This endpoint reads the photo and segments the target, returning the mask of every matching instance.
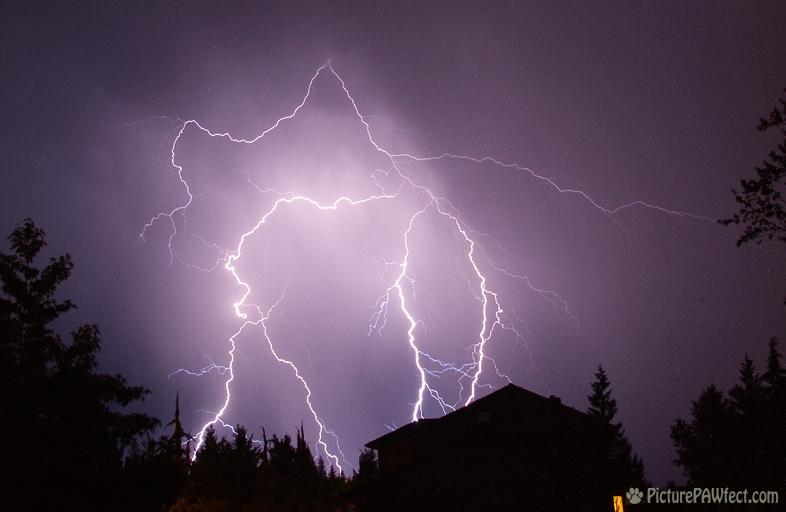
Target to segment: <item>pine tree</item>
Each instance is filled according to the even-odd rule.
[[[599,364],[598,371],[594,374],[596,379],[591,385],[593,393],[587,396],[590,404],[587,410],[589,415],[596,418],[611,430],[610,443],[607,449],[609,454],[609,460],[612,470],[612,478],[614,486],[621,489],[631,487],[648,487],[649,483],[645,480],[643,460],[632,452],[632,447],[626,436],[621,422],[614,423],[614,419],[618,411],[616,399],[612,398],[612,392],[609,380],[603,367]]]
[[[229,472],[228,476],[229,500],[232,509],[238,509],[251,499],[257,474],[261,460],[261,452],[258,446],[253,442],[253,436],[249,436],[244,426],[238,424],[235,429],[231,451],[229,455]]]
[[[202,442],[191,468],[190,481],[187,498],[192,499],[218,500],[229,501],[229,462],[232,452],[232,445],[224,438],[219,439],[212,424],[203,434]]]
[[[780,361],[782,355],[778,350],[778,339],[774,337],[769,340],[768,347],[767,372],[761,376],[761,380],[769,385],[769,393],[779,390],[786,384],[786,369],[782,368]]]
[[[739,485],[734,482],[734,470],[729,450],[733,443],[734,410],[722,392],[712,384],[702,392],[698,400],[691,403],[691,422],[680,419],[671,427],[671,436],[678,455],[674,463],[682,468],[689,480],[688,486],[708,486]]]
[[[756,376],[755,362],[745,354],[744,359],[739,372],[740,378],[740,384],[735,385],[729,392],[729,396],[739,413],[748,418],[759,414],[762,407],[765,391],[760,379]]]
[[[767,446],[763,454],[762,471],[773,484],[786,482],[786,469],[783,462],[786,458],[786,370],[781,365],[780,360],[782,356],[778,349],[778,338],[772,337],[768,345],[767,372],[761,376],[761,381],[767,384],[764,391],[766,397],[765,406],[763,434],[768,441]]]
[[[365,482],[375,477],[378,473],[378,463],[377,454],[375,450],[368,448],[369,449],[362,450],[359,457],[359,470],[353,479],[358,483]]]
[[[313,509],[317,501],[320,497],[320,488],[323,487],[320,479],[322,475],[320,474],[314,457],[308,443],[305,438],[305,434],[303,422],[301,422],[300,428],[296,430],[296,447],[295,472],[300,495],[305,509]]]
[[[786,458],[786,410],[783,394],[783,370],[780,365],[780,354],[777,349],[777,339],[773,338],[769,344],[767,372],[763,376],[757,377],[754,362],[746,354],[740,367],[739,382],[728,393],[728,398],[713,385],[703,391],[698,401],[692,403],[690,423],[679,418],[671,428],[671,434],[678,456],[674,462],[681,467],[692,486],[727,486],[781,488],[786,480],[786,469],[782,461]]]
[[[613,419],[618,411],[616,399],[611,398],[611,394],[610,383],[603,367],[599,364],[598,371],[594,374],[597,380],[591,384],[593,393],[587,397],[590,403],[587,413],[607,423],[612,424]]]

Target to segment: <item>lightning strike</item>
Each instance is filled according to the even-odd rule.
[[[374,311],[369,319],[368,335],[381,334],[387,325],[391,306],[396,306],[405,320],[408,349],[411,355],[417,387],[411,406],[411,421],[424,418],[424,406],[430,399],[444,414],[475,401],[481,388],[493,388],[492,382],[483,379],[489,367],[499,379],[511,381],[487,352],[497,333],[510,333],[529,353],[533,369],[542,375],[535,365],[524,335],[517,324],[527,326],[516,314],[512,304],[503,308],[499,292],[488,278],[492,274],[518,281],[552,304],[558,315],[579,330],[579,322],[566,301],[556,293],[533,285],[527,276],[494,261],[481,242],[489,241],[505,254],[514,258],[493,236],[474,231],[461,219],[458,209],[407,172],[404,166],[409,163],[453,160],[484,164],[528,174],[562,194],[577,195],[625,231],[615,216],[620,211],[638,206],[677,216],[713,221],[709,218],[670,210],[638,200],[615,208],[603,207],[581,190],[561,187],[553,180],[517,164],[505,163],[489,156],[480,158],[446,153],[436,156],[422,157],[388,151],[375,142],[368,120],[381,118],[362,114],[344,81],[329,63],[318,69],[309,82],[305,95],[293,111],[252,139],[237,138],[227,133],[213,132],[195,120],[178,120],[168,158],[187,197],[185,203],[151,217],[138,237],[145,242],[148,230],[161,221],[169,224],[168,246],[170,266],[176,262],[201,271],[210,272],[222,267],[244,291],[231,307],[242,324],[229,339],[228,364],[224,366],[213,362],[195,372],[182,369],[172,372],[169,377],[179,374],[201,376],[213,371],[228,376],[224,383],[225,398],[222,407],[204,424],[196,438],[196,452],[203,442],[205,430],[213,424],[227,425],[223,418],[232,400],[237,339],[243,333],[258,334],[275,360],[289,369],[303,391],[305,404],[318,428],[316,446],[318,454],[323,454],[340,470],[348,463],[341,449],[338,436],[328,425],[314,400],[314,393],[302,370],[291,358],[283,357],[269,329],[268,320],[286,297],[286,288],[272,305],[265,307],[252,301],[253,286],[239,268],[247,242],[260,231],[269,227],[278,213],[299,205],[319,212],[352,210],[366,203],[395,200],[406,193],[419,198],[420,206],[409,212],[405,230],[400,234],[402,255],[377,261],[379,281],[385,282],[392,273],[394,279],[370,308]],[[216,252],[218,256],[211,265],[196,265],[180,255],[174,242],[177,237],[187,235],[186,223],[187,213],[197,199],[178,159],[178,146],[188,129],[194,129],[213,138],[227,139],[233,143],[251,145],[295,118],[308,101],[317,78],[324,73],[337,80],[357,119],[363,126],[368,143],[389,162],[389,169],[375,169],[368,178],[378,192],[359,196],[343,195],[327,203],[293,190],[283,191],[257,184],[247,172],[247,183],[265,197],[271,195],[277,198],[251,229],[240,236],[234,249],[228,250],[197,235],[189,235],[202,246]],[[411,257],[416,250],[412,237],[413,230],[426,215],[435,215],[451,227],[458,252],[457,265],[476,304],[480,322],[473,341],[465,348],[468,360],[456,362],[441,360],[420,344],[419,331],[434,322],[415,313],[419,292],[429,294],[428,290],[420,288],[412,268]],[[457,399],[449,399],[436,390],[435,383],[452,376],[457,381]],[[392,177],[399,181],[396,187],[382,182]],[[427,305],[425,317],[431,315]]]
[[[177,370],[170,373],[167,378],[168,379],[177,374],[184,373],[193,376],[200,377],[214,370],[216,370],[220,375],[224,375],[228,371],[230,367],[219,365],[213,362],[211,358],[205,354],[202,355],[207,358],[210,364],[204,367],[197,372],[193,372],[183,368]]]

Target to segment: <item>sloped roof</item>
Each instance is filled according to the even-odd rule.
[[[607,482],[605,441],[609,431],[599,420],[565,405],[556,397],[545,397],[511,384],[442,417],[418,420],[367,443],[367,447],[377,450],[379,455],[379,474],[343,495],[340,501],[353,504],[359,511],[370,510],[381,512],[405,510],[434,512],[464,510],[491,512],[512,510],[549,511],[606,510],[610,504],[611,487]]]
[[[404,440],[434,436],[459,425],[487,422],[497,424],[501,421],[534,424],[542,424],[546,423],[551,425],[568,424],[574,428],[595,423],[594,419],[584,413],[562,404],[559,398],[542,396],[512,384],[510,384],[494,392],[442,417],[417,420],[369,442],[364,446],[374,449],[397,443]]]

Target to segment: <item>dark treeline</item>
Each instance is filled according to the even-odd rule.
[[[728,487],[734,489],[769,490],[783,491],[786,483],[786,372],[781,365],[777,338],[770,339],[766,370],[761,374],[757,374],[754,361],[745,355],[739,374],[740,382],[724,393],[713,385],[705,389],[691,407],[691,421],[678,419],[671,429],[671,434],[677,453],[676,463],[688,478],[688,487]]]
[[[164,427],[172,427],[174,433],[155,439],[150,435],[162,422],[139,412],[122,412],[125,407],[144,400],[150,391],[141,386],[130,386],[121,375],[99,374],[97,356],[101,347],[98,326],[88,324],[74,329],[68,342],[50,328],[52,322],[76,307],[70,300],[56,300],[57,289],[69,276],[74,264],[68,254],[52,258],[42,270],[33,263],[46,244],[44,232],[28,219],[9,236],[12,254],[0,253],[0,404],[3,418],[0,422],[0,508],[7,510],[151,511],[322,510],[329,499],[352,483],[311,453],[301,425],[294,441],[287,435],[255,442],[239,425],[232,440],[218,439],[214,430],[209,429],[193,462],[190,451],[193,441],[181,424],[177,399],[174,420]],[[360,481],[371,471],[367,460],[360,466],[367,468],[353,480]]]
[[[261,441],[254,440],[242,426],[237,426],[231,439],[219,438],[212,426],[207,430],[193,461],[190,453],[193,440],[179,428],[179,418],[176,411],[174,434],[156,440],[149,437],[133,445],[125,462],[124,470],[127,495],[124,501],[126,510],[142,511],[167,510],[171,512],[288,511],[311,511],[330,510],[330,500],[365,476],[363,468],[353,479],[348,479],[331,465],[327,468],[323,458],[315,459],[309,446],[302,426],[297,430],[294,441],[287,433],[282,437],[274,435],[269,440],[264,433]]]
[[[59,285],[68,278],[73,265],[68,254],[54,258],[41,270],[33,262],[45,245],[44,232],[28,219],[9,236],[12,254],[0,253],[0,404],[0,490],[3,509],[44,511],[55,510],[180,511],[310,511],[335,510],[341,503],[340,494],[354,486],[362,486],[378,476],[375,451],[361,452],[358,472],[348,479],[321,458],[316,459],[305,439],[303,424],[295,430],[295,437],[263,434],[257,441],[239,424],[230,439],[219,438],[212,426],[204,434],[195,454],[195,439],[182,427],[178,398],[175,402],[175,415],[158,439],[151,435],[161,424],[160,420],[138,412],[122,412],[125,407],[143,400],[151,392],[142,386],[130,386],[121,375],[98,374],[97,354],[102,346],[97,325],[79,326],[65,342],[49,325],[76,305],[54,298]],[[722,487],[783,492],[786,477],[786,372],[781,365],[777,339],[771,339],[765,372],[758,374],[753,360],[745,356],[740,372],[740,383],[725,393],[710,385],[692,405],[690,421],[678,419],[670,431],[678,454],[675,461],[688,478],[688,487]],[[647,487],[642,460],[634,454],[621,423],[614,421],[617,409],[606,372],[599,366],[589,399],[588,413],[609,428],[607,452],[615,493]]]
[[[783,501],[786,497],[786,371],[781,364],[777,338],[771,338],[769,345],[766,370],[758,374],[754,361],[746,354],[741,365],[738,383],[725,393],[713,385],[704,389],[697,400],[692,402],[690,420],[678,419],[671,427],[671,435],[677,454],[674,462],[687,478],[686,484],[679,486],[672,482],[662,489],[661,500],[651,507],[664,512],[690,510],[702,511],[729,510],[784,510]],[[749,502],[745,504],[715,501],[725,490],[737,495],[737,499],[753,499],[753,493],[767,492],[767,504]],[[677,504],[664,500],[675,499],[679,492],[694,492],[698,490],[706,491],[698,502],[688,505],[683,496]],[[759,494],[756,499],[762,499],[764,495]]]

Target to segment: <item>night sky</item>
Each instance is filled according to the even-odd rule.
[[[221,419],[254,432],[292,433],[302,420],[309,440],[316,444],[319,427],[306,402],[306,383],[329,450],[350,474],[362,444],[412,420],[421,381],[413,346],[428,374],[421,415],[432,418],[460,404],[471,395],[484,310],[489,321],[476,397],[511,382],[584,411],[597,364],[606,367],[628,436],[656,486],[681,478],[668,429],[710,383],[728,390],[746,352],[763,367],[769,337],[786,335],[786,252],[780,242],[735,247],[741,231],[716,224],[737,211],[732,193],[779,142],[779,133],[755,130],[786,88],[786,11],[781,2],[492,2],[390,2],[385,6],[358,6],[353,2],[233,2],[65,2],[6,4],[0,17],[0,228],[4,238],[28,216],[47,232],[47,256],[70,252],[77,266],[60,292],[80,307],[55,325],[63,334],[83,323],[98,323],[102,330],[101,371],[118,372],[154,391],[142,409],[168,422],[179,390],[185,425],[195,435],[224,406],[232,337],[244,326],[234,306],[250,290],[239,310],[251,322],[234,339],[232,398]],[[223,268],[242,240],[272,209],[264,224],[246,238],[231,273]],[[402,309],[397,282],[415,327]]]

